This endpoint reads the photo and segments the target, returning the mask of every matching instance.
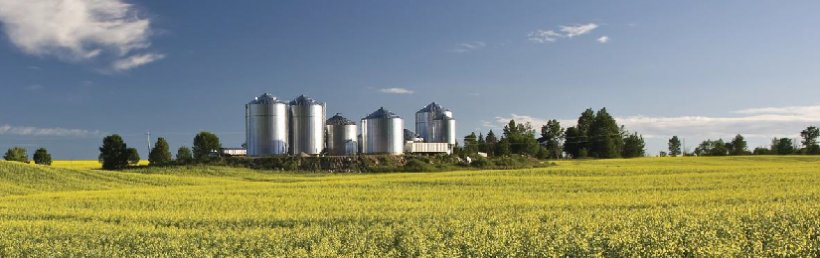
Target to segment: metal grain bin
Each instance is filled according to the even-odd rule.
[[[404,126],[403,121],[398,115],[386,110],[383,107],[362,119],[361,123],[362,129],[362,153],[367,154],[386,154],[399,155],[403,154],[404,148]]]
[[[355,122],[344,117],[339,113],[338,113],[326,121],[326,150],[329,155],[355,155],[358,151],[357,127]]]
[[[269,94],[265,93],[247,104],[246,103],[245,110],[246,138],[247,156],[262,156],[286,154],[288,149],[288,105],[285,101],[279,100]]]
[[[446,111],[450,113],[441,113],[434,119],[433,124],[433,128],[436,137],[432,142],[441,143],[446,143],[454,145],[456,141],[455,119],[452,118],[452,112]]]
[[[318,155],[323,151],[324,141],[325,103],[320,102],[308,97],[302,95],[290,102],[290,140],[289,144],[290,148],[290,153],[293,155],[305,154],[312,155]]]
[[[423,138],[424,142],[435,142],[436,134],[434,128],[433,122],[435,117],[442,111],[442,107],[434,102],[416,112],[415,117],[415,133],[419,135],[419,137]]]

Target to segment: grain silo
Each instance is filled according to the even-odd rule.
[[[325,112],[326,108],[325,103],[320,102],[308,97],[302,95],[290,102],[290,136],[289,148],[292,155],[306,154],[311,155],[318,155],[324,150],[324,132]]]
[[[286,154],[288,149],[288,103],[266,93],[251,101],[245,106],[246,140],[247,156],[262,156]]]
[[[340,156],[345,155],[355,155],[358,151],[358,133],[356,123],[344,117],[339,113],[330,118],[326,122],[326,150],[329,155],[336,155]]]
[[[416,112],[415,117],[415,133],[419,135],[419,137],[423,138],[424,142],[435,142],[436,135],[433,122],[435,117],[441,112],[442,108],[441,106],[434,102]]]
[[[416,133],[427,143],[447,143],[454,145],[456,141],[455,119],[453,117],[453,112],[448,109],[446,109],[434,102],[419,110],[416,114]]]
[[[403,154],[404,146],[404,126],[403,121],[398,115],[386,110],[382,107],[361,120],[362,134],[362,153],[367,154],[386,154],[399,155]]]

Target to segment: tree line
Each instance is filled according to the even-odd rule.
[[[681,141],[678,136],[674,136],[668,140],[668,152],[661,152],[659,156],[670,156],[689,155],[704,156],[769,155],[791,155],[795,154],[816,155],[820,155],[820,145],[818,145],[818,137],[820,137],[820,129],[814,126],[810,126],[800,132],[801,141],[798,143],[789,138],[773,138],[769,147],[758,147],[750,151],[744,137],[738,133],[732,140],[727,142],[722,139],[713,140],[708,139],[700,143],[692,153],[686,153],[681,150]]]
[[[26,163],[30,163],[28,156],[27,150],[22,147],[16,146],[7,150],[3,157],[7,161],[12,161]],[[32,158],[35,164],[42,165],[51,165],[52,161],[51,153],[50,155],[46,148],[38,148],[35,152]]]
[[[222,148],[219,138],[215,134],[203,131],[199,133],[194,137],[193,144],[193,149],[183,146],[179,147],[175,157],[172,156],[169,145],[164,137],[158,137],[156,142],[150,151],[148,156],[149,166],[179,165],[203,163],[208,163],[218,158],[217,152]],[[99,159],[102,164],[102,168],[106,170],[120,170],[138,164],[140,160],[140,156],[135,148],[129,148],[120,135],[114,134],[104,138],[102,146],[99,148],[100,152]]]
[[[623,126],[619,126],[613,116],[609,114],[605,107],[596,112],[591,109],[587,109],[579,116],[577,126],[563,128],[558,120],[550,120],[540,128],[538,135],[530,123],[517,123],[512,119],[503,129],[502,134],[499,138],[491,129],[485,137],[481,132],[477,135],[473,132],[464,137],[463,147],[459,150],[466,154],[485,153],[490,157],[503,156],[515,154],[536,157],[542,159],[555,159],[567,157],[576,159],[585,158],[622,158],[640,157],[645,155],[645,142],[642,136],[636,132],[629,132]]]

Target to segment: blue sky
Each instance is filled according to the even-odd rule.
[[[455,111],[459,135],[499,128],[510,118],[541,124],[547,119],[558,119],[569,127],[584,109],[605,107],[629,129],[646,135],[649,155],[663,149],[670,135],[684,136],[690,149],[701,140],[744,134],[752,147],[767,144],[772,137],[796,137],[805,126],[820,125],[820,30],[819,1],[618,1],[240,1],[85,1],[81,0],[29,1],[0,0],[0,111],[0,147],[48,147],[57,159],[95,159],[103,136],[118,132],[145,157],[145,131],[168,138],[173,148],[189,144],[199,130],[215,131],[227,146],[238,146],[244,141],[243,104],[264,91],[288,100],[302,93],[328,103],[328,114],[340,112],[355,121],[382,106],[401,115],[412,126],[412,113],[434,100]]]

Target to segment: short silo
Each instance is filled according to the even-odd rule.
[[[404,148],[404,128],[403,121],[398,115],[386,110],[382,107],[361,120],[362,131],[362,153],[367,154],[386,154],[399,155],[403,154]]]
[[[357,128],[355,122],[344,117],[339,113],[330,118],[326,122],[326,150],[329,155],[336,155],[340,156],[345,155],[355,155],[358,149]]]
[[[262,156],[286,154],[288,149],[288,103],[266,93],[251,101],[245,106],[246,120],[246,147],[248,156]]]
[[[301,154],[318,155],[323,151],[324,147],[325,104],[308,97],[302,95],[290,102],[290,140],[289,145],[291,155],[297,155]]]

